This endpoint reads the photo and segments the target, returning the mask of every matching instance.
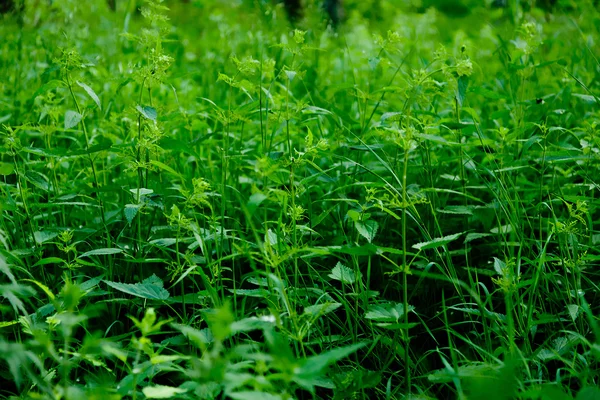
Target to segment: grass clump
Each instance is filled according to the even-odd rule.
[[[505,8],[494,8],[497,2],[461,2],[460,14],[450,13],[447,2],[346,1],[346,21],[334,28],[311,1],[292,28],[281,6],[263,1],[218,1],[119,3],[113,12],[104,1],[80,2],[27,2],[18,12],[1,16],[0,87],[0,269],[2,302],[0,308],[0,397],[19,399],[255,399],[332,398],[591,399],[600,396],[599,386],[598,189],[599,158],[598,11],[592,1],[566,2],[542,10],[533,2],[512,2]]]

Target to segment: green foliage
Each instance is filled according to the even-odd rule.
[[[0,397],[19,399],[400,399],[404,398],[597,399],[600,385],[599,196],[600,157],[599,12],[593,1],[507,1],[442,1],[344,0],[345,22],[332,27],[323,17],[320,1],[305,1],[304,18],[291,26],[281,5],[268,1],[126,1],[111,11],[105,1],[27,1],[22,9],[0,16],[0,331]]]

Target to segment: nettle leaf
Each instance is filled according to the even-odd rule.
[[[127,220],[130,225],[137,214],[142,205],[140,204],[127,204],[124,209],[124,213]]]
[[[355,226],[361,236],[363,236],[370,244],[374,238],[378,229],[378,223],[374,220],[368,220],[364,222],[358,221],[355,222]]]
[[[400,303],[390,303],[386,304],[379,304],[370,306],[365,316],[366,319],[373,320],[379,322],[396,322],[400,320],[404,315],[404,304]],[[414,307],[409,305],[408,312],[414,311]]]
[[[154,121],[156,121],[157,117],[157,112],[155,108],[148,106],[143,106],[143,107],[138,105],[137,107],[136,105],[136,110],[143,116],[147,119]]]
[[[315,316],[322,316],[331,312],[339,308],[343,304],[336,302],[331,303],[326,303],[318,304],[311,306],[305,307],[304,314],[307,314]]]
[[[123,250],[118,248],[99,248],[101,249],[97,249],[86,252],[80,255],[79,258],[87,257],[91,256],[100,255],[107,255],[118,254],[123,252]]]
[[[161,300],[165,300],[169,298],[169,292],[163,288],[163,281],[155,275],[152,275],[151,277],[143,281],[142,283],[128,284],[104,280],[103,282],[109,286],[121,292],[146,299]]]
[[[579,314],[579,306],[575,304],[570,304],[566,306],[569,314],[573,321],[575,321]]]
[[[98,108],[102,109],[101,108],[101,106],[100,99],[92,88],[84,83],[77,81],[76,83],[85,90],[92,100],[97,104]]]
[[[416,244],[412,246],[414,248],[418,250],[424,250],[431,249],[447,245],[449,243],[459,238],[464,232],[454,234],[442,237],[433,239],[433,240]]]
[[[67,130],[72,128],[78,125],[81,120],[82,120],[83,116],[79,113],[75,111],[71,110],[67,110],[65,113],[64,120],[64,129]]]
[[[362,276],[360,272],[356,272],[349,268],[338,262],[336,266],[332,270],[332,271],[328,276],[334,280],[340,281],[345,284],[353,284],[356,280],[361,278]]]
[[[178,394],[186,393],[188,391],[185,389],[161,385],[156,385],[154,386],[148,386],[143,388],[142,391],[146,398],[151,399],[168,399]]]

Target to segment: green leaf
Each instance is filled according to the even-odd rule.
[[[13,174],[15,169],[14,170],[14,165],[10,163],[0,162],[0,175],[2,175],[4,176]]]
[[[84,83],[77,81],[76,83],[85,90],[92,100],[97,104],[98,108],[102,109],[101,108],[101,105],[100,100],[97,95],[92,88]]]
[[[125,217],[130,225],[137,214],[142,205],[140,204],[126,204],[124,210]]]
[[[313,305],[314,306],[305,307],[304,314],[307,314],[315,316],[322,316],[331,312],[339,308],[343,304],[336,302],[332,303],[325,303]]]
[[[38,188],[46,192],[50,191],[51,187],[49,180],[46,176],[36,171],[27,170],[24,176],[27,181],[31,183]]]
[[[109,286],[121,292],[146,299],[161,300],[166,300],[169,296],[169,292],[163,288],[163,282],[155,275],[154,275],[140,283],[130,284],[115,282],[104,280],[103,282]]]
[[[357,275],[352,269],[351,269],[338,262],[336,266],[332,270],[332,271],[328,276],[334,280],[340,281],[345,284],[353,284],[359,278],[360,280],[361,275],[359,271]]]
[[[373,240],[377,232],[378,228],[378,223],[374,220],[368,220],[364,222],[358,221],[355,222],[355,226],[361,236],[363,236],[370,244]]]
[[[315,386],[322,381],[322,375],[327,367],[332,364],[352,354],[367,344],[363,342],[364,343],[357,343],[327,351],[315,356],[305,359],[301,366],[295,369],[294,381],[303,388],[312,392]]]
[[[575,321],[579,314],[579,306],[575,304],[570,304],[566,306],[569,314],[573,321]]]
[[[600,400],[600,389],[596,387],[593,387],[589,386],[580,390],[577,395],[575,400]]]
[[[426,242],[419,243],[412,246],[414,248],[418,250],[424,250],[431,249],[447,245],[449,243],[459,238],[464,232],[459,233],[442,237],[433,239],[433,240]]]
[[[99,248],[101,249],[97,249],[86,252],[80,255],[79,258],[101,255],[107,255],[118,254],[123,252],[123,250],[118,248]]]
[[[188,391],[185,389],[161,385],[156,385],[154,386],[148,386],[142,389],[143,394],[149,399],[168,399],[178,394],[186,393]]]
[[[210,329],[206,328],[199,330],[185,325],[175,324],[171,324],[172,327],[178,330],[198,348],[202,349],[208,344],[212,343],[214,339]]]
[[[244,391],[240,392],[232,392],[228,393],[228,397],[229,397],[235,400],[280,400],[283,398],[279,395],[260,391]]]
[[[143,107],[138,105],[135,109],[147,119],[154,121],[156,121],[157,117],[157,112],[155,108],[148,106],[143,106]]]
[[[463,105],[469,83],[469,78],[466,76],[461,76],[458,78],[457,93],[457,99],[460,106],[462,106]]]
[[[82,120],[83,116],[77,112],[72,110],[68,110],[65,112],[64,123],[64,129],[67,130],[72,128],[78,125],[81,120]]]
[[[400,303],[390,303],[386,304],[379,304],[370,306],[365,316],[366,319],[373,320],[379,322],[396,322],[400,320],[404,315],[404,304]],[[414,307],[409,305],[408,311],[410,312],[414,310]]]

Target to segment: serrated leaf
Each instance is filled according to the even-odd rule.
[[[496,227],[491,229],[490,232],[496,234],[500,233],[505,234],[512,232],[512,225],[502,225],[504,226]]]
[[[163,288],[163,282],[157,276],[153,275],[154,278],[149,278],[140,283],[130,284],[115,282],[104,280],[103,282],[109,286],[121,292],[146,299],[161,300],[165,300],[169,298],[169,292]]]
[[[141,206],[140,204],[126,204],[124,210],[125,217],[130,225],[137,214]]]
[[[446,245],[451,242],[459,238],[464,232],[454,234],[442,237],[433,239],[433,240],[426,242],[419,243],[412,246],[414,248],[418,250],[425,250],[440,247]]]
[[[136,110],[143,116],[147,119],[154,121],[156,121],[157,117],[157,112],[155,108],[148,106],[143,106],[143,107],[138,105],[137,107],[136,105]]]
[[[569,314],[573,321],[575,321],[579,314],[579,306],[575,304],[570,304],[566,306]]]
[[[83,117],[81,114],[75,111],[71,110],[67,110],[65,113],[64,120],[64,129],[67,130],[72,128],[79,124]]]
[[[474,240],[480,239],[482,238],[491,236],[491,234],[485,233],[470,233],[466,235],[466,236],[464,243],[468,243]]]
[[[161,385],[156,385],[154,386],[147,386],[142,389],[143,394],[145,395],[147,399],[168,399],[178,394],[186,393],[188,391],[185,389]]]
[[[123,252],[123,250],[118,248],[99,248],[101,249],[97,249],[86,252],[80,255],[79,258],[87,257],[91,256],[100,255],[107,255],[118,254]]]
[[[92,100],[97,104],[98,108],[102,109],[101,108],[101,106],[100,99],[92,88],[84,83],[79,81],[75,82],[85,90]]]
[[[361,236],[363,236],[370,244],[374,238],[378,229],[378,223],[374,220],[368,220],[364,222],[358,221],[355,222],[355,226]]]
[[[359,278],[360,280],[361,275],[359,271],[357,275],[352,269],[351,269],[338,262],[331,272],[328,276],[333,279],[341,282],[345,284],[353,284]]]
[[[322,316],[331,312],[338,308],[343,304],[336,302],[332,303],[325,303],[313,305],[314,306],[305,307],[304,314],[308,314],[316,316]]]
[[[378,304],[370,306],[365,316],[366,319],[373,320],[379,322],[396,322],[400,320],[404,315],[404,304],[400,303],[390,303],[386,304]],[[414,307],[409,305],[408,311],[410,312],[414,310]]]

